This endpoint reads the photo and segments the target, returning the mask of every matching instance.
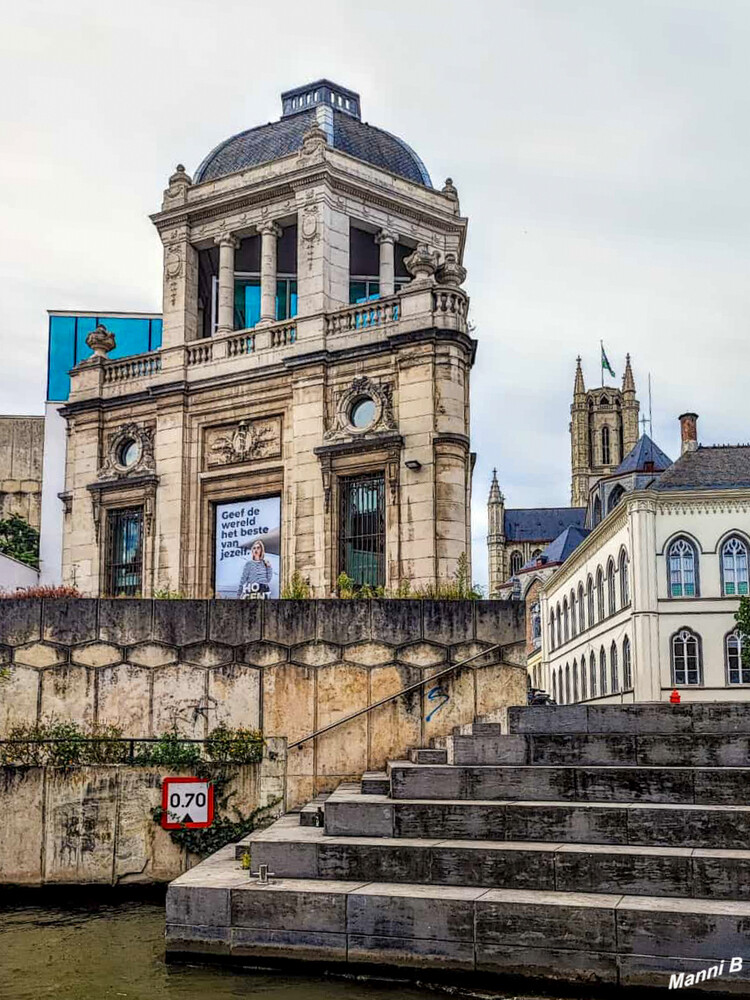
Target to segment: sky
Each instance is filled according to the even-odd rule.
[[[46,309],[160,311],[162,246],[147,214],[158,210],[169,175],[179,161],[191,172],[214,145],[236,131],[279,118],[281,91],[325,76],[361,94],[363,119],[404,137],[423,159],[437,187],[451,175],[470,225],[465,262],[478,354],[472,380],[472,447],[478,456],[474,475],[473,556],[477,582],[486,582],[486,497],[494,465],[509,507],[567,505],[570,488],[569,412],[576,355],[581,354],[587,386],[600,384],[599,343],[601,339],[620,382],[626,351],[631,353],[641,405],[647,408],[647,376],[653,377],[653,437],[672,459],[679,454],[679,413],[697,411],[702,443],[736,443],[750,438],[735,401],[747,391],[750,236],[750,59],[750,6],[743,0],[523,0],[342,3],[132,0],[128,3],[0,0],[0,346],[0,413],[42,413],[46,362]]]

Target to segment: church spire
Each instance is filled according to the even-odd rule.
[[[488,503],[504,503],[504,497],[500,489],[497,477],[497,472],[496,468],[493,468],[493,473],[489,495]]]
[[[577,360],[574,387],[574,399],[585,395],[585,388],[580,355],[575,359]]]
[[[623,378],[622,391],[625,392],[635,393],[635,387],[634,378],[631,365],[630,356],[628,353],[626,356],[626,364]]]

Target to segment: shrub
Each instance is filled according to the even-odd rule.
[[[298,570],[295,570],[289,583],[282,588],[281,595],[282,599],[298,600],[309,599],[311,595],[309,583]]]
[[[7,738],[24,742],[0,744],[0,763],[15,765],[32,765],[67,766],[87,764],[107,764],[123,762],[127,754],[127,744],[120,742],[122,731],[119,726],[112,724],[94,724],[84,728],[75,722],[60,722],[50,719],[39,723],[17,725],[11,728]],[[53,743],[43,742],[47,740],[58,741]]]
[[[135,763],[142,766],[157,765],[165,765],[177,767],[193,767],[202,761],[201,744],[190,742],[180,737],[176,731],[172,731],[161,734],[156,743],[142,743],[138,745]]]
[[[0,590],[0,599],[33,599],[37,598],[52,599],[65,599],[82,598],[84,595],[73,586],[35,586],[14,591]]]
[[[14,513],[8,517],[0,520],[0,552],[36,568],[38,566],[40,533],[19,515]]]
[[[242,764],[259,762],[263,756],[263,736],[259,730],[241,728],[231,729],[220,725],[212,731],[207,738],[205,748],[206,755],[210,761],[217,762]]]

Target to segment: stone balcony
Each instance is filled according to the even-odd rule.
[[[144,392],[178,381],[191,383],[244,371],[282,365],[294,355],[362,346],[387,338],[432,328],[467,335],[469,298],[459,287],[415,282],[397,294],[360,305],[348,306],[329,312],[321,312],[180,345],[122,359],[90,358],[71,371],[70,403],[92,398],[111,398]]]

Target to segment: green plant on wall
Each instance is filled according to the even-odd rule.
[[[26,520],[17,514],[12,514],[8,517],[0,520],[0,552],[36,568],[38,564],[39,554],[39,531],[31,526]]]
[[[396,589],[386,589],[381,586],[375,587],[368,584],[359,585],[343,571],[339,576],[336,585],[336,595],[341,599],[410,599],[455,601],[460,600],[480,600],[483,596],[482,588],[472,583],[468,559],[465,552],[459,557],[453,578],[414,588],[408,580],[402,580]]]
[[[289,582],[282,588],[281,595],[281,599],[294,600],[303,600],[311,598],[310,582],[304,578],[299,570],[295,570]]]
[[[743,595],[740,599],[739,607],[735,615],[741,640],[741,653],[743,666],[750,667],[750,597]]]

